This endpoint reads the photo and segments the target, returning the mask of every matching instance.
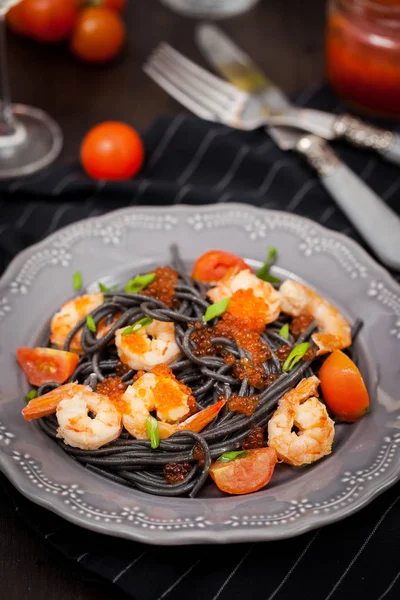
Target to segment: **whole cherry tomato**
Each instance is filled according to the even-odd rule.
[[[55,42],[63,40],[69,37],[74,27],[77,16],[77,10],[75,0],[24,0],[21,4],[21,21],[28,35],[36,40],[46,42]]]
[[[349,422],[354,422],[368,411],[369,407],[369,397],[367,389],[361,374],[354,362],[345,354],[336,349],[325,361],[319,372],[320,383],[323,397],[328,407],[339,420]]]
[[[105,62],[110,60],[117,56],[123,46],[126,36],[126,31],[125,26],[119,14],[109,8],[97,7],[83,9],[79,14],[71,40],[71,49],[76,56],[88,62],[99,63]]]
[[[144,150],[142,142],[137,132],[131,127],[123,123],[110,121],[98,125],[91,129],[85,137],[81,146],[81,162],[86,172],[95,179],[128,179],[137,173],[141,167],[144,157]]]
[[[204,282],[215,282],[220,280],[230,268],[236,267],[240,270],[251,269],[240,256],[221,250],[209,250],[202,255],[197,259],[193,268],[192,277],[197,280]]]
[[[20,35],[26,35],[27,33],[24,21],[23,12],[24,12],[23,5],[26,0],[23,0],[17,4],[9,9],[6,16],[7,23],[11,30]]]

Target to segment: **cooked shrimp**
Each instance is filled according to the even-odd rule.
[[[146,424],[147,419],[150,415],[151,411],[155,411],[158,418],[158,427],[160,438],[164,439],[178,431],[189,430],[197,432],[201,430],[212,421],[226,401],[221,401],[193,415],[189,416],[196,407],[195,401],[191,394],[191,389],[179,382],[166,365],[159,365],[150,373],[145,373],[136,380],[126,391],[120,404],[124,426],[132,436],[138,439],[148,439]]]
[[[56,413],[59,426],[57,432],[57,437],[64,439],[65,444],[85,450],[95,450],[117,439],[122,432],[122,419],[119,410],[106,396],[90,391],[80,390],[72,397],[61,400],[57,406]],[[94,418],[88,415],[93,412]]]
[[[265,304],[265,324],[270,323],[277,319],[281,310],[280,305],[281,303],[280,294],[271,284],[260,279],[253,273],[248,270],[243,270],[231,269],[226,274],[218,283],[217,285],[209,290],[207,294],[214,303],[229,297],[240,290],[252,290],[255,297],[263,300]]]
[[[175,327],[173,323],[154,320],[148,325],[143,327],[137,331],[123,336],[124,327],[116,331],[115,342],[119,356],[122,362],[133,369],[149,371],[158,364],[170,364],[179,356],[180,352],[179,348],[175,340]]]
[[[288,392],[280,399],[277,409],[268,423],[268,445],[275,450],[279,459],[293,466],[299,466],[311,463],[331,453],[331,448],[334,437],[334,422],[330,418],[324,405],[316,398],[319,381],[316,375],[303,380],[293,389]],[[298,431],[293,431],[294,425]]]
[[[351,345],[351,330],[350,325],[336,308],[313,290],[301,283],[290,280],[286,280],[280,287],[281,299],[281,307],[282,311],[293,316],[297,316],[301,314],[307,314],[313,317],[321,331],[312,335],[312,339],[318,348],[317,354],[321,355],[337,349],[342,349]]]
[[[95,309],[103,304],[104,300],[104,293],[94,293],[80,296],[70,300],[63,304],[58,312],[54,314],[50,324],[51,331],[50,342],[62,350],[67,337],[70,332],[78,323],[81,320],[88,315]],[[81,334],[80,330],[71,341],[70,350],[78,353],[82,351],[80,342]]]
[[[24,418],[28,421],[47,416],[56,412],[57,407],[60,401],[65,399],[74,397],[76,394],[81,393],[90,392],[91,388],[88,386],[75,383],[67,383],[56,388],[41,396],[32,399],[22,411]]]

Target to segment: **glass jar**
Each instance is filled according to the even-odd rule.
[[[326,37],[326,68],[328,80],[339,95],[349,104],[362,111],[373,115],[400,119],[400,0],[330,0]]]
[[[162,3],[172,9],[186,16],[198,18],[224,18],[234,16],[242,13],[248,10],[257,4],[260,0],[161,0]]]

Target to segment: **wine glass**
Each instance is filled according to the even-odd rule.
[[[11,104],[9,87],[5,40],[6,32],[5,16],[9,8],[17,4],[21,0],[0,0],[0,179],[17,177],[31,174],[48,165],[58,156],[62,147],[63,139],[60,127],[45,113],[38,109],[19,104]]]

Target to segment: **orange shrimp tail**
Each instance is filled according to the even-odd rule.
[[[37,398],[32,399],[28,404],[21,412],[25,420],[29,421],[50,415],[56,412],[57,407],[60,401],[66,398],[73,396],[80,391],[92,391],[89,386],[74,383],[70,383],[58,387],[43,395]]]
[[[199,432],[203,429],[215,418],[226,402],[225,400],[221,400],[216,403],[204,409],[192,416],[185,420],[183,423],[179,424],[177,430],[179,431],[183,431],[187,430],[195,432]]]
[[[158,423],[158,427],[160,439],[165,439],[177,432],[184,431],[188,431],[199,432],[203,429],[215,418],[226,402],[225,400],[222,400],[191,416],[182,423],[178,424],[170,424],[159,421]]]

